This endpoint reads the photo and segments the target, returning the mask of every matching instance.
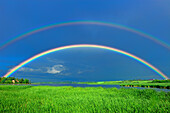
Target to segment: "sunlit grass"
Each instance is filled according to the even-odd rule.
[[[77,82],[80,84],[84,83],[85,84],[94,84],[109,85],[118,85],[122,86],[137,87],[146,87],[157,88],[161,88],[170,89],[170,82],[164,82],[156,83],[152,81],[148,80],[143,80],[139,81],[141,80],[135,81],[136,80],[132,81],[126,80],[128,81],[110,81],[96,82]],[[164,81],[163,79],[162,81]]]
[[[69,112],[67,113],[74,112],[78,113],[85,112],[101,112],[105,113],[112,112],[110,113],[116,112],[120,113],[121,112],[146,112],[150,113],[157,112],[168,113],[170,110],[170,92],[158,92],[154,90],[150,89],[141,90],[139,89],[128,89],[120,88],[122,89],[113,88],[91,87],[83,88],[79,87],[61,86],[63,87],[41,86],[0,86],[0,92],[1,96],[0,101],[0,112],[29,112],[31,113],[36,112],[40,113],[49,112]]]

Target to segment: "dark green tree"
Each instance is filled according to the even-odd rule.
[[[22,82],[28,84],[30,82],[28,81],[30,80],[26,79]]]
[[[16,77],[9,77],[5,80],[11,80],[11,81],[16,79],[14,78]]]
[[[11,84],[13,82],[10,80],[6,80],[5,83]]]
[[[2,77],[0,82],[3,83],[5,83],[6,79],[5,77]]]
[[[19,83],[23,83],[24,79],[22,77],[20,80],[19,78]]]

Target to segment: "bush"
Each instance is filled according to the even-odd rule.
[[[22,82],[28,84],[30,82],[28,81],[30,80],[26,79]]]
[[[22,77],[19,81],[19,83],[23,83],[24,81],[24,79]]]
[[[152,83],[170,83],[170,79],[166,80],[156,80],[158,79],[154,80],[153,79]]]
[[[5,83],[11,84],[13,82],[10,80],[6,80]]]

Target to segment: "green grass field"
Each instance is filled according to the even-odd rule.
[[[134,87],[144,87],[155,88],[159,88],[170,89],[170,83],[123,83],[119,85],[123,86]]]
[[[130,81],[126,80],[128,81],[110,81],[96,82],[77,82],[80,84],[94,84],[109,85],[118,85],[122,86],[135,87],[148,87],[157,88],[161,88],[170,89],[170,82],[169,81],[164,83],[155,83],[151,81],[147,80],[137,81],[133,80],[135,81]]]
[[[0,85],[0,92],[1,96],[0,101],[0,112],[10,112],[8,113],[19,112],[36,113],[55,112],[60,113],[64,112],[69,113],[73,112],[76,113],[84,113],[101,112],[106,113],[110,112],[111,113],[115,112],[122,113],[120,112],[126,113],[124,112],[132,113],[137,112],[144,113],[142,112],[149,113],[157,113],[159,112],[164,113],[168,113],[170,110],[170,92],[158,92],[154,90],[150,89],[146,89],[142,90],[133,88],[127,89],[122,88],[120,89],[113,88],[91,87],[84,88],[76,87],[78,88],[66,86],[61,87],[43,86],[20,86],[4,85]]]

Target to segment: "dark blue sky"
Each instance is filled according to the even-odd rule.
[[[170,31],[169,33],[170,25],[170,13],[169,0],[133,0],[129,1],[125,0],[117,1],[119,0],[106,0],[108,1],[99,0],[33,0],[26,1],[20,0],[0,0],[0,44],[18,35],[28,31],[34,28],[53,23],[75,20],[89,20],[111,22],[128,26],[145,32],[159,38],[167,43],[170,43]],[[170,78],[170,51],[167,49],[143,37],[133,33],[119,29],[95,25],[73,25],[57,28],[55,28],[32,35],[24,39],[18,41],[1,50],[0,51],[0,76],[3,76],[7,71],[21,62],[34,55],[49,49],[61,46],[73,44],[83,44],[83,43],[104,45],[117,48],[133,54],[147,61],[152,64],[163,72]],[[98,49],[87,49],[71,49],[58,52],[45,56],[27,65],[15,74],[13,76],[28,78],[34,81],[44,81],[48,79],[49,81],[60,80],[90,81],[105,80],[140,79],[147,79],[156,78],[161,79],[158,75],[143,65],[129,58],[110,51]]]

